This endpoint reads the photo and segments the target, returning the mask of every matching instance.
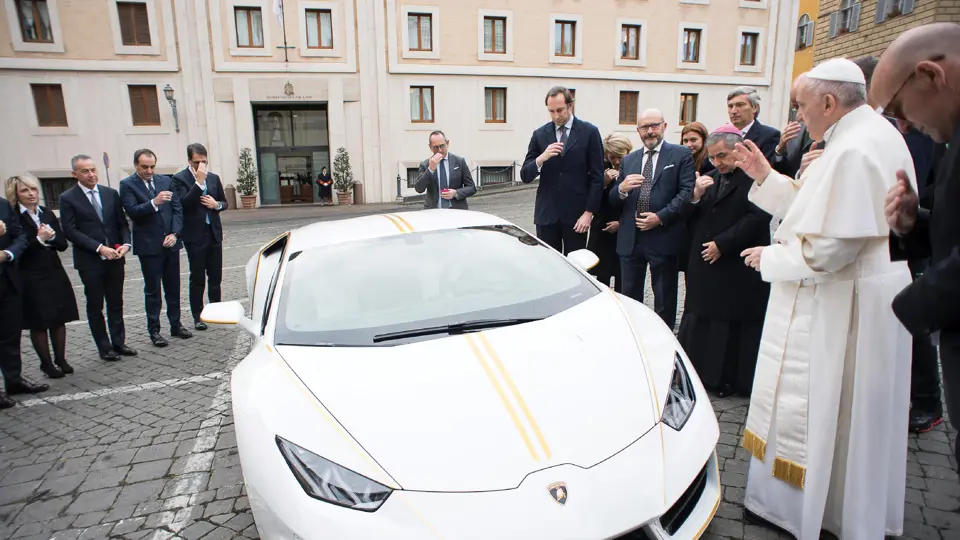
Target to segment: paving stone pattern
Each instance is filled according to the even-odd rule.
[[[134,540],[258,538],[240,470],[229,400],[229,371],[248,351],[249,341],[241,332],[221,329],[198,332],[188,341],[170,338],[171,345],[163,350],[151,347],[145,329],[141,275],[136,258],[128,255],[124,301],[128,344],[141,351],[139,357],[111,363],[99,360],[84,320],[68,326],[68,357],[77,373],[60,380],[44,379],[26,333],[23,340],[24,374],[51,383],[51,390],[37,397],[24,397],[18,407],[0,413],[0,538],[69,539],[121,538]],[[952,450],[954,431],[943,424],[930,433],[909,438],[905,537],[927,540],[960,540],[960,483]],[[223,300],[246,300],[243,266],[258,247],[283,231],[315,221],[378,212],[418,209],[418,205],[365,205],[345,208],[311,207],[226,212]],[[718,450],[724,494],[717,515],[704,538],[777,539],[782,535],[744,523],[742,510],[748,455],[739,445],[748,402],[741,397],[713,401],[721,428]],[[532,232],[533,191],[528,189],[473,198],[470,208],[502,216]],[[181,302],[183,320],[189,324],[186,252],[181,253]],[[84,311],[83,291],[68,252],[62,255],[75,288],[81,315]],[[653,305],[648,282],[647,303]],[[169,331],[162,315],[163,333]]]

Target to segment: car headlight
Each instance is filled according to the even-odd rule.
[[[298,481],[309,496],[329,503],[362,511],[371,512],[376,511],[392,492],[392,489],[323,458],[276,435],[276,442],[289,467]]]
[[[673,375],[665,407],[662,416],[662,422],[677,431],[681,430],[691,415],[696,402],[696,395],[688,373],[679,354],[676,352]]]

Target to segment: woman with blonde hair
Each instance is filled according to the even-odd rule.
[[[66,332],[65,323],[79,319],[77,304],[71,283],[61,263],[58,253],[66,250],[68,245],[58,220],[52,211],[39,205],[40,183],[31,176],[22,175],[9,178],[6,183],[5,194],[14,211],[19,214],[21,227],[29,240],[28,246],[19,259],[19,267],[23,284],[23,327],[29,330],[32,343],[41,363],[40,369],[50,378],[60,378],[75,371],[66,361],[65,352]],[[51,358],[49,344],[52,339],[55,357]]]
[[[704,124],[697,122],[690,122],[685,125],[681,133],[681,143],[686,146],[693,152],[695,168],[702,176],[714,170],[714,166],[707,157],[707,150],[705,145],[708,135],[708,131]]]
[[[614,133],[605,137],[602,142],[604,153],[604,174],[603,179],[604,187],[600,209],[592,223],[587,248],[598,256],[600,262],[591,271],[599,281],[609,286],[612,278],[614,283],[614,290],[621,291],[620,268],[620,261],[616,251],[617,233],[619,226],[619,213],[610,207],[609,194],[619,178],[621,160],[633,150],[632,143],[625,135]]]

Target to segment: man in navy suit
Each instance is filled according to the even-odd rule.
[[[758,119],[760,98],[755,88],[746,86],[736,88],[728,94],[727,99],[728,114],[731,123],[740,130],[744,138],[755,143],[770,163],[775,163],[775,156],[781,133],[775,128],[761,124]]]
[[[195,329],[203,331],[208,326],[199,319],[202,312],[205,283],[209,279],[208,300],[212,303],[221,301],[222,262],[222,247],[223,237],[220,213],[229,207],[218,175],[208,171],[206,149],[202,144],[196,143],[187,146],[188,166],[173,176],[175,190],[183,207],[183,225],[181,237],[186,248],[190,268],[189,287],[189,298]]]
[[[65,237],[72,243],[74,265],[84,286],[86,301],[86,314],[91,332],[101,358],[108,361],[117,361],[122,356],[136,356],[137,352],[125,344],[125,328],[123,320],[123,287],[125,276],[125,255],[131,248],[129,228],[117,190],[99,184],[96,164],[90,156],[81,154],[71,159],[72,174],[79,183],[65,191],[59,198],[60,219]],[[106,301],[109,338],[103,314],[104,301]]]
[[[0,409],[14,407],[16,403],[6,394],[36,393],[48,390],[50,385],[33,383],[21,376],[21,354],[20,345],[22,326],[22,300],[21,291],[22,285],[15,261],[28,247],[28,237],[22,232],[18,215],[14,213],[8,200],[0,197],[0,369],[3,375],[6,393],[0,391]]]
[[[173,182],[169,177],[155,174],[156,156],[150,149],[140,149],[133,154],[136,173],[122,180],[118,189],[123,207],[133,223],[133,253],[139,257],[144,281],[145,307],[150,338],[156,347],[165,347],[169,343],[160,335],[161,283],[166,304],[171,335],[185,339],[192,337],[191,333],[180,324],[180,275],[179,252],[182,246],[180,235],[183,224],[183,214],[180,199],[174,191]]]
[[[537,191],[534,220],[537,236],[550,246],[564,254],[584,248],[594,214],[599,211],[603,188],[603,152],[601,134],[595,126],[576,117],[572,114],[573,96],[567,88],[556,86],[549,91],[545,101],[552,120],[533,132],[521,172],[521,180],[528,184],[539,176],[540,180]]]
[[[621,276],[624,294],[643,303],[647,263],[650,265],[656,312],[670,328],[674,328],[677,314],[678,260],[684,249],[685,224],[681,218],[681,204],[690,196],[695,184],[696,172],[691,151],[685,146],[669,144],[662,139],[667,125],[660,110],[650,109],[642,113],[638,121],[638,130],[644,146],[625,157],[621,163],[621,176],[616,188],[610,190],[609,199],[614,208],[621,209],[616,252],[621,258]]]

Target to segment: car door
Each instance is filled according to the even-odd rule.
[[[272,302],[273,294],[289,236],[287,232],[268,242],[255,256],[251,258],[246,267],[247,283],[251,309],[250,317],[262,334],[270,304]]]

